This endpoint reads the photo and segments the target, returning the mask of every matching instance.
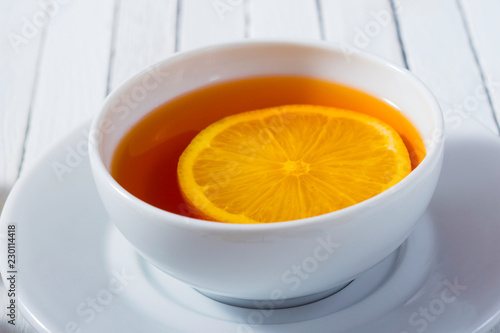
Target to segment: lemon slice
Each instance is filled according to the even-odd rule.
[[[288,221],[311,217],[335,211],[369,199],[394,185],[411,172],[411,163],[407,149],[398,133],[391,127],[378,119],[356,112],[328,107],[308,105],[287,105],[242,113],[227,117],[212,124],[198,134],[181,155],[178,165],[178,178],[181,191],[186,201],[206,219],[231,223],[263,223]]]

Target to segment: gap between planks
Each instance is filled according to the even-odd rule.
[[[470,47],[472,52],[475,63],[478,69],[482,84],[485,90],[486,97],[491,109],[492,113],[492,117],[497,129],[500,137],[500,125],[496,113],[495,107],[492,101],[491,93],[487,83],[485,73],[483,68],[479,60],[477,49],[474,43],[469,26],[469,23],[460,0],[455,0],[459,12],[462,20],[468,41]]]

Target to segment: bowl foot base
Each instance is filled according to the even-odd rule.
[[[352,281],[347,283],[322,292],[304,296],[286,299],[272,300],[255,300],[235,298],[218,295],[198,290],[197,291],[206,296],[216,301],[234,306],[256,309],[263,309],[267,310],[272,309],[281,309],[294,307],[309,304],[333,295],[348,286]]]

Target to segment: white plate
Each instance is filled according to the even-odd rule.
[[[93,182],[85,149],[86,133],[83,127],[58,145],[18,182],[7,201],[2,217],[2,248],[6,248],[5,235],[6,224],[17,224],[17,285],[20,309],[28,321],[41,332],[122,332],[364,332],[477,332],[491,328],[500,317],[500,222],[500,140],[492,136],[449,140],[442,175],[433,201],[407,242],[395,253],[335,295],[313,304],[282,310],[261,310],[238,308],[216,302],[160,272],[140,258],[111,224],[101,204]],[[2,260],[1,272],[5,282],[7,272],[6,261]]]

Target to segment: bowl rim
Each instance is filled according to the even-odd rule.
[[[301,47],[337,53],[345,53],[345,44],[320,41],[304,41],[280,39],[248,40],[237,41],[207,46],[187,51],[176,53],[150,65],[124,81],[106,97],[99,111],[92,121],[89,133],[97,133],[98,138],[93,140],[89,138],[88,142],[90,163],[94,178],[98,177],[93,173],[97,172],[112,189],[135,210],[140,212],[157,221],[184,229],[212,232],[251,231],[257,232],[294,229],[306,226],[314,227],[325,222],[330,222],[334,219],[341,220],[365,210],[397,195],[401,191],[415,182],[441,157],[444,146],[444,121],[440,106],[436,98],[425,84],[406,68],[401,67],[386,59],[352,47],[355,51],[351,56],[360,58],[373,64],[398,73],[408,81],[429,103],[433,117],[434,125],[434,135],[439,135],[438,140],[434,140],[430,146],[426,144],[426,155],[419,165],[408,175],[390,188],[368,199],[337,211],[302,219],[279,222],[242,224],[207,221],[172,213],[154,206],[132,195],[113,178],[102,160],[99,147],[100,138],[102,134],[100,130],[104,117],[111,109],[114,101],[154,69],[162,68],[185,58],[195,57],[207,52],[250,47],[276,46]]]

